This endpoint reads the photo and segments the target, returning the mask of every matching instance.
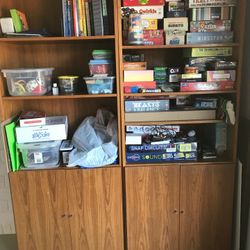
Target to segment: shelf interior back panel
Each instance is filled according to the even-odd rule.
[[[61,35],[61,25],[62,9],[60,0],[34,0],[36,1],[30,0],[1,0],[0,16],[10,16],[9,9],[13,8],[25,13],[27,20],[31,30],[37,31],[41,30],[45,28],[47,31],[52,33],[56,35]]]

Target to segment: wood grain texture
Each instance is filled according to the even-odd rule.
[[[67,190],[70,214],[73,216],[70,219],[70,226],[72,242],[71,250],[123,250],[123,225],[122,212],[121,169],[93,169],[91,170],[69,170],[66,172]]]
[[[48,171],[23,171],[15,173],[9,173],[11,187],[11,191],[14,211],[18,245],[19,250],[67,250],[71,249],[71,241],[69,225],[69,220],[65,217],[62,216],[67,213],[68,209],[66,188],[65,171],[50,170]]]
[[[181,212],[180,217],[180,250],[230,250],[232,241],[232,229],[233,207],[234,179],[234,165],[230,164],[218,165],[200,165],[188,166],[182,165],[181,168],[180,208]]]
[[[178,250],[179,218],[178,210],[179,206],[179,166],[168,166],[170,167],[127,168],[125,169],[126,181],[126,192],[127,214],[127,230],[128,250]]]

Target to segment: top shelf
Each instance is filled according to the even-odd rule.
[[[77,41],[94,40],[115,39],[115,35],[107,35],[103,36],[90,36],[72,37],[18,37],[4,38],[0,38],[0,43],[11,42],[51,42],[70,41]]]
[[[124,50],[142,49],[161,49],[184,48],[201,48],[218,47],[237,47],[241,45],[238,43],[221,43],[219,44],[193,44],[175,45],[138,45],[126,45],[122,46],[123,51]]]

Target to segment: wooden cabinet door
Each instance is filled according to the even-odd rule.
[[[126,186],[126,197],[127,231],[128,250],[178,250],[179,218],[179,175],[180,169],[179,165],[171,166],[163,166],[157,167],[153,166],[147,167],[136,167],[126,168],[125,172]]]
[[[122,250],[124,245],[123,234],[122,196],[121,169],[116,168],[99,168],[101,169],[80,170],[66,170],[67,191],[69,204],[70,222],[70,226],[72,241],[72,250]]]
[[[235,169],[233,165],[227,164],[223,165],[219,164],[217,165],[205,165],[181,166],[181,192],[180,207],[181,211],[180,220],[180,250],[227,250],[231,249],[233,206],[234,178],[234,173]]]
[[[68,210],[67,203],[67,197],[65,181],[65,171],[61,170],[37,170],[35,171],[21,171],[9,174],[14,212],[17,235],[18,245],[19,250],[67,250],[71,249],[71,243],[69,227],[69,222],[65,215]]]

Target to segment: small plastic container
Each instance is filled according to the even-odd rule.
[[[93,50],[92,53],[93,58],[97,60],[100,59],[111,59],[113,56],[113,52],[110,50]]]
[[[105,74],[112,75],[113,73],[113,62],[110,60],[90,60],[89,65],[90,75],[101,74]]]
[[[59,161],[59,149],[62,141],[58,140],[60,141],[39,142],[35,143],[21,143],[17,145],[19,149],[22,154],[23,163],[26,169],[27,168],[46,168],[55,167],[58,165]]]
[[[71,94],[77,92],[78,88],[79,78],[79,76],[59,76],[58,78],[59,82],[59,86],[60,94]]]
[[[96,76],[92,77],[84,77],[85,83],[86,81],[87,89],[89,94],[109,94],[113,93],[113,89],[114,81],[115,77],[113,76],[110,77],[106,76],[101,76],[99,77]]]
[[[3,69],[2,72],[4,76],[7,80],[7,84],[9,93],[12,96],[30,96],[43,95],[51,91],[52,73],[54,69],[55,68],[35,68],[31,69]]]

